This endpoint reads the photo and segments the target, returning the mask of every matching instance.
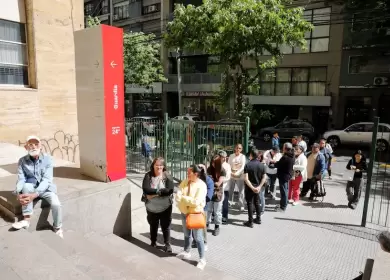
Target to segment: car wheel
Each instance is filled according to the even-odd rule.
[[[387,141],[382,139],[378,139],[380,140],[377,140],[377,143],[376,148],[377,152],[383,152],[387,151],[388,147],[388,145],[389,145]]]
[[[339,137],[335,136],[331,136],[329,137],[328,137],[327,141],[333,149],[334,148],[335,148],[339,146],[340,145],[340,141]]]
[[[263,132],[263,137],[262,137],[264,142],[269,142],[271,139],[272,138],[271,133],[267,132],[265,132],[264,134]]]

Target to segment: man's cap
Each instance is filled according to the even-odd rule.
[[[284,145],[285,148],[288,149],[292,149],[293,148],[292,143],[288,142],[287,141]]]
[[[223,150],[220,150],[218,153],[219,156],[223,157],[227,157],[227,153]]]
[[[298,145],[298,148],[302,151],[306,150],[305,149],[304,146],[300,145]]]
[[[279,146],[276,145],[272,147],[272,150],[275,152],[279,152],[280,150]]]
[[[40,138],[34,135],[31,135],[27,137],[26,142],[26,143],[30,141],[31,140],[38,140],[36,141],[41,142]]]

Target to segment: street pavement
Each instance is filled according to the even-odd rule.
[[[380,230],[370,224],[365,228],[360,226],[363,209],[363,198],[356,209],[352,210],[347,207],[347,200],[345,189],[348,174],[345,167],[350,157],[336,157],[333,166],[333,173],[332,180],[327,179],[325,183],[327,194],[323,202],[313,202],[306,200],[301,201],[301,205],[295,206],[289,206],[285,213],[275,212],[275,206],[277,202],[268,201],[261,225],[256,225],[253,229],[241,226],[247,218],[247,214],[232,207],[230,211],[230,224],[222,226],[220,236],[214,237],[210,232],[208,238],[207,265],[221,270],[239,279],[252,280],[258,279],[277,280],[281,279],[312,280],[345,280],[352,279],[358,275],[359,271],[363,271],[366,259],[375,257],[378,247],[376,236]],[[138,193],[134,199],[139,203],[132,208],[133,237],[149,244],[149,229],[146,219],[146,210],[138,201]],[[172,244],[175,253],[179,252],[183,245],[183,236],[180,215],[174,206],[172,230]],[[140,187],[143,178],[139,176],[129,179]],[[196,249],[192,249],[193,260],[197,259],[198,255]],[[160,231],[158,240],[162,243],[162,236]]]

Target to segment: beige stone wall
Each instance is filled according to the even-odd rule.
[[[30,134],[36,134],[46,140],[45,149],[52,154],[67,160],[78,161],[77,116],[75,74],[74,49],[74,41],[73,32],[84,27],[84,21],[83,0],[25,0],[27,23],[29,64],[30,70],[29,76],[31,88],[22,89],[14,88],[0,88],[0,142],[19,144]]]

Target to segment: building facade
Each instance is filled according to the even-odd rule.
[[[66,0],[50,1],[50,6],[45,0],[0,0],[0,93],[1,97],[0,108],[0,141],[22,145],[27,135],[36,134],[49,142],[47,149],[53,153],[63,153],[70,145],[77,146],[77,119],[73,31],[84,28],[83,0]],[[71,161],[78,157],[71,155]],[[63,159],[68,159],[65,154]]]
[[[381,121],[385,123],[390,123],[390,115],[387,110],[390,102],[390,48],[389,44],[368,44],[374,37],[381,33],[381,42],[390,42],[390,30],[379,30],[368,20],[361,21],[353,13],[348,23],[344,27],[343,49],[340,79],[340,93],[338,107],[340,117],[338,127],[344,127],[356,122],[365,121],[371,121],[374,116],[379,116]]]

